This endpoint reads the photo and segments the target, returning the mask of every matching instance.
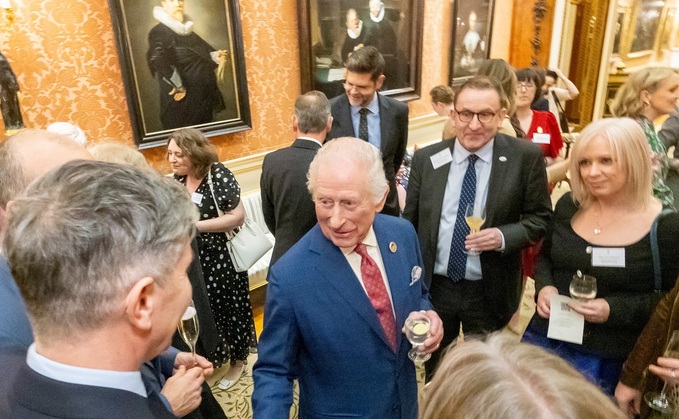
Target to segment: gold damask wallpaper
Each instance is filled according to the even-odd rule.
[[[15,0],[15,22],[13,28],[0,35],[0,46],[12,65],[19,81],[23,97],[21,104],[26,127],[45,128],[50,122],[67,121],[75,123],[84,130],[90,142],[114,140],[128,144],[134,144],[107,0]],[[300,93],[297,21],[297,3],[292,0],[240,0],[240,6],[253,127],[250,131],[213,138],[222,160],[234,159],[287,146],[292,141],[291,116],[294,98]],[[410,103],[410,117],[431,113],[428,90],[447,79],[452,4],[450,0],[426,0],[422,72],[422,99]],[[143,152],[154,166],[165,172],[170,172],[164,157],[165,150],[158,148]]]

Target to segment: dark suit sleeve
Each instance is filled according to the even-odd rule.
[[[399,111],[396,118],[396,124],[398,131],[398,139],[397,148],[394,157],[394,173],[397,173],[403,161],[408,143],[408,126],[409,122],[408,117],[409,111],[408,107],[404,105],[397,108]]]
[[[258,359],[253,368],[254,390],[252,397],[253,413],[253,418],[288,418],[293,400],[293,384],[294,374],[293,370],[297,360],[299,333],[292,304],[288,296],[280,285],[280,280],[277,276],[275,268],[272,268],[268,279],[267,296],[265,308],[265,320],[263,332],[260,338]]]
[[[418,226],[419,222],[419,213],[420,191],[421,179],[423,167],[423,163],[426,159],[422,152],[416,151],[413,156],[407,190],[406,199],[406,204],[403,212],[402,217],[411,222],[417,232],[419,230]]]
[[[658,133],[659,138],[661,139],[666,148],[673,146],[675,146],[674,154],[674,158],[679,158],[679,114],[675,114],[667,119],[663,124],[661,129]]]
[[[517,252],[527,245],[536,243],[545,236],[547,228],[551,220],[552,213],[551,202],[549,195],[544,159],[541,149],[531,144],[526,144],[525,150],[530,153],[526,158],[526,188],[522,204],[521,217],[518,222],[497,226],[503,234],[505,241],[505,252],[510,253]]]
[[[269,185],[269,178],[270,174],[268,169],[269,163],[265,156],[262,167],[262,174],[260,178],[260,190],[262,205],[263,216],[266,224],[270,232],[275,236],[276,235],[275,226],[276,228],[274,206],[270,195],[271,191],[271,187]]]

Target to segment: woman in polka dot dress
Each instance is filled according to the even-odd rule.
[[[219,351],[210,358],[218,367],[230,357],[231,367],[219,384],[222,389],[230,388],[240,377],[249,352],[252,318],[252,309],[249,293],[247,272],[237,273],[234,268],[226,246],[227,240],[224,232],[230,231],[244,223],[245,211],[240,199],[240,188],[232,172],[219,162],[215,148],[200,131],[193,129],[181,129],[171,134],[168,146],[168,158],[176,179],[186,186],[200,213],[200,219],[197,224],[200,262],[202,266],[210,303],[218,329],[224,342]],[[214,191],[211,191],[207,173],[211,173]],[[224,215],[220,216],[215,205],[215,199]]]

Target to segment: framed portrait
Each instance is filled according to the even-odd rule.
[[[450,85],[460,84],[466,79],[476,74],[482,62],[489,57],[489,53],[493,19],[494,0],[456,0],[453,5],[453,30],[451,46],[450,75]]]
[[[157,0],[109,0],[127,100],[136,143],[140,149],[164,145],[170,133],[180,128],[190,127],[200,129],[207,137],[251,129],[251,123],[238,0],[187,0],[180,2]]]
[[[343,83],[345,76],[344,62],[352,52],[365,46],[375,46],[385,58],[385,79],[381,93],[403,101],[418,99],[420,93],[422,29],[423,24],[424,0],[302,0],[298,2],[302,91],[317,90],[324,92],[330,99],[344,93]]]
[[[653,0],[641,0],[637,5],[634,34],[634,36],[631,41],[630,54],[639,53],[654,50],[657,35],[660,24],[660,20],[665,2]]]

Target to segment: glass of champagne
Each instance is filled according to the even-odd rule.
[[[407,338],[413,347],[408,353],[408,357],[417,364],[420,364],[430,359],[431,355],[421,353],[419,349],[423,345],[425,340],[430,336],[430,322],[428,318],[425,314],[419,312],[415,312],[410,314],[405,323],[405,333]]]
[[[597,289],[596,278],[592,276],[583,274],[579,269],[569,285],[569,291],[571,298],[584,302],[589,301],[595,298],[597,293]]]
[[[673,401],[667,396],[668,388],[668,383],[665,382],[661,392],[652,392],[645,394],[644,399],[650,408],[659,412],[664,415],[669,415],[674,413],[676,407]],[[674,330],[669,340],[666,345],[663,355],[664,357],[675,358],[679,358],[679,330]]]
[[[199,324],[197,312],[193,301],[191,301],[178,324],[178,331],[185,343],[190,347],[194,362],[194,365],[197,365],[196,354],[196,345],[199,334]]]
[[[486,214],[485,207],[480,204],[469,203],[465,210],[465,220],[470,228],[470,234],[474,234],[479,232],[486,218]],[[464,253],[471,255],[479,255],[482,251],[474,250],[469,250]]]

